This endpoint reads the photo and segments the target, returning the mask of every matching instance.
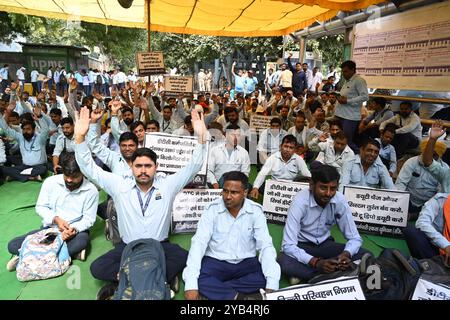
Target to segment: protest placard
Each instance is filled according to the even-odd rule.
[[[210,203],[221,197],[222,189],[185,189],[178,193],[173,203],[172,214],[172,233],[193,233],[196,231],[197,225],[205,206]]]
[[[266,180],[265,185],[263,203],[263,209],[269,223],[280,224],[284,225],[286,221],[288,209],[294,196],[300,191],[309,188],[309,184],[289,181]]]
[[[182,94],[189,97],[193,92],[193,76],[164,76],[164,81],[165,97],[177,97]]]
[[[426,280],[422,278],[420,278],[417,284],[413,295],[411,300],[450,300],[450,287],[446,286],[442,284],[436,284]]]
[[[198,143],[197,137],[185,136],[178,136],[164,133],[154,132],[146,133],[145,138],[145,147],[152,149],[158,155],[158,172],[164,172],[168,174],[172,174],[177,172],[191,162],[192,154]],[[192,181],[192,185],[203,186],[206,184],[207,167],[207,163],[209,148],[209,142],[207,142],[206,149],[206,153],[204,157],[204,161],[201,169]]]
[[[163,52],[137,52],[136,55],[136,60],[138,75],[141,76],[153,75],[164,74],[166,73],[163,56]]]
[[[312,285],[301,285],[285,288],[274,292],[266,294],[267,300],[366,300],[361,287],[361,286],[357,277],[342,277],[331,280],[322,282]]]
[[[270,122],[273,117],[274,116],[272,116],[252,115],[250,118],[250,127],[258,132],[260,132],[270,127]]]
[[[382,189],[378,189],[362,187],[344,186],[344,194],[351,209],[354,221],[359,231],[363,233],[374,234],[383,236],[402,237],[402,228],[406,227],[408,218],[409,199],[410,193],[406,192]]]

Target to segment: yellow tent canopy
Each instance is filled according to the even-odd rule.
[[[224,0],[152,0],[150,6],[151,10],[151,30],[155,31],[223,36],[274,36],[285,35],[308,26],[317,21],[322,21],[330,19],[335,16],[338,10],[352,10],[364,8],[372,4],[383,2],[378,0]],[[0,0],[0,11],[4,11],[60,19],[91,22],[117,26],[141,28],[147,28],[146,0],[134,0],[133,5],[128,9],[122,8],[116,0]]]

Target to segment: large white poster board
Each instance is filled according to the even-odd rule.
[[[434,91],[440,91],[447,92],[450,79],[450,2],[448,1],[380,18],[374,16],[366,22],[358,24],[354,28],[353,51],[352,59],[357,63],[357,73],[363,76],[370,88],[377,88]]]
[[[222,189],[185,189],[176,195],[172,209],[172,233],[195,233],[200,218],[206,205],[216,200],[221,197]]]
[[[362,233],[374,234],[383,236],[402,237],[402,228],[406,227],[408,218],[409,198],[410,194],[407,192],[396,191],[383,189],[377,189],[361,187],[344,186],[344,193],[352,212],[353,218],[358,229]]]
[[[146,133],[145,138],[145,147],[152,149],[158,156],[158,172],[164,172],[168,174],[172,174],[177,172],[191,162],[193,152],[198,143],[197,141],[198,137],[182,136],[178,136],[165,133],[152,132],[150,133]],[[198,174],[193,178],[192,184],[197,185],[206,185],[207,163],[209,148],[209,141],[206,147],[207,149],[202,167]]]
[[[269,223],[280,224],[284,225],[285,224],[289,207],[294,196],[300,191],[305,189],[309,189],[309,184],[307,183],[288,182],[272,180],[266,180],[265,185],[263,203],[263,209]]]

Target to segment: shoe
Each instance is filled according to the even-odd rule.
[[[85,261],[86,259],[86,249],[84,249],[78,253],[75,259],[82,261]]]
[[[290,277],[289,279],[289,283],[291,286],[300,284],[301,283],[301,279],[300,279],[296,277]]]
[[[19,257],[18,255],[14,255],[8,262],[6,266],[6,269],[11,272],[16,270],[17,265],[19,261]]]
[[[112,298],[113,297],[118,285],[117,283],[109,283],[100,288],[100,289],[97,294],[96,299],[97,300],[111,300]]]
[[[238,293],[235,298],[235,300],[264,300],[262,293],[258,292],[254,292],[256,293],[248,294]]]
[[[176,293],[180,292],[179,291],[179,278],[177,274],[171,282],[170,285],[170,289],[174,291]]]

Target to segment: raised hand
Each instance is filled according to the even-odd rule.
[[[73,78],[70,83],[69,87],[70,91],[73,91],[77,89],[78,85],[78,83],[76,79],[74,78]]]
[[[112,114],[117,115],[119,110],[121,109],[122,105],[120,100],[113,100],[112,103],[111,110]]]
[[[95,108],[91,113],[91,123],[95,123],[102,118],[102,117],[104,113],[103,109],[99,108]]]
[[[195,135],[197,135],[200,143],[205,143],[207,130],[206,126],[205,126],[203,113],[198,113],[194,108],[191,113],[192,120],[192,124],[194,131]]]
[[[428,136],[432,139],[437,139],[444,134],[445,134],[445,132],[442,120],[438,120],[433,123],[431,128],[430,131],[430,136]]]
[[[17,80],[16,82],[12,82],[10,86],[10,88],[13,92],[15,90],[19,87],[19,83]]]
[[[82,107],[78,115],[78,113],[75,114],[76,121],[75,124],[74,133],[76,137],[77,143],[80,143],[84,141],[84,138],[87,133],[89,129],[90,119],[90,112],[88,108],[86,107]],[[79,140],[78,138],[83,138]]]
[[[140,98],[138,102],[139,102],[138,105],[140,109],[145,111],[148,110],[148,103],[147,99],[146,99],[142,97],[143,98]]]

